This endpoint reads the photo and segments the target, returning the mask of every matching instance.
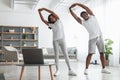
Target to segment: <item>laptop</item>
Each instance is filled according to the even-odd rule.
[[[24,60],[24,64],[44,64],[43,53],[42,54],[42,49],[22,49],[23,59]]]

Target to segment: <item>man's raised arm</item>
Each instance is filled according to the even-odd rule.
[[[73,12],[72,7],[73,9],[76,5],[77,4],[72,4],[69,8],[71,14],[76,20],[77,22],[78,20],[78,23],[82,24],[82,20]]]

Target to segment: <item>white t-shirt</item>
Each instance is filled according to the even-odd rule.
[[[82,25],[85,27],[89,34],[89,40],[92,39],[93,39],[99,36],[102,36],[102,32],[101,31],[98,23],[96,18],[94,17],[96,16],[90,15],[89,14],[89,19],[88,20],[84,20],[82,21]]]
[[[49,24],[49,27],[51,27],[53,32],[53,40],[65,39],[64,38],[64,30],[62,22],[61,22],[59,18],[55,23],[51,24]]]

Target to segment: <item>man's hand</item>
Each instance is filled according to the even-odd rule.
[[[76,20],[77,21],[81,24],[82,24],[82,22],[80,18],[73,12],[72,8],[73,8],[79,4],[80,3],[75,3],[73,4],[69,7],[69,9],[71,14]]]

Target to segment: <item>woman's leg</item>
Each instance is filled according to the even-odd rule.
[[[59,44],[57,40],[55,41],[53,41],[53,45],[55,56],[56,69],[57,72],[59,69]]]
[[[69,59],[67,50],[65,41],[66,40],[62,39],[60,41],[60,46],[62,51],[65,58],[65,60],[69,70],[71,70]]]

